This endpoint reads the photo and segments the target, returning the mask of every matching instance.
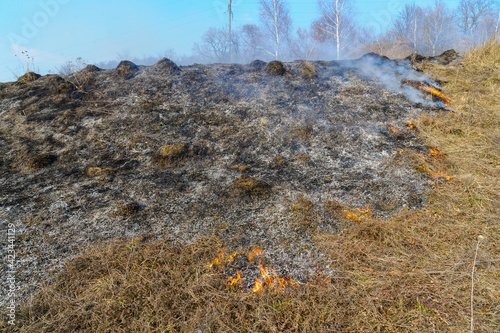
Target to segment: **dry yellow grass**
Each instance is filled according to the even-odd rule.
[[[500,330],[500,181],[500,101],[500,44],[494,40],[486,45],[467,54],[462,68],[426,67],[430,75],[439,75],[448,78],[446,90],[456,111],[445,116],[440,115],[421,119],[416,125],[420,130],[420,135],[429,147],[437,147],[447,155],[443,161],[429,161],[413,155],[415,165],[422,165],[428,170],[454,176],[450,181],[439,185],[431,192],[429,205],[419,211],[404,211],[396,218],[386,221],[370,221],[361,223],[340,236],[322,235],[320,241],[333,258],[338,258],[339,266],[351,284],[353,295],[360,295],[358,306],[365,308],[366,316],[352,319],[356,324],[351,329],[363,330],[464,332],[470,330],[471,278],[476,246],[481,235],[486,238],[480,243],[475,270],[475,291],[473,297],[475,332],[491,332]]]
[[[225,277],[208,268],[211,261],[224,246],[219,239],[201,238],[189,246],[181,247],[162,242],[150,243],[139,240],[118,241],[108,246],[90,248],[85,255],[72,261],[58,282],[44,288],[30,306],[26,306],[19,315],[21,325],[14,329],[21,332],[67,331],[118,332],[196,332],[198,328],[205,332],[441,332],[470,332],[471,318],[471,275],[475,261],[475,287],[473,297],[475,333],[500,331],[500,186],[499,181],[500,43],[493,41],[465,56],[464,68],[427,67],[428,74],[445,77],[448,81],[445,89],[451,100],[455,113],[424,118],[415,123],[428,146],[437,148],[445,154],[445,159],[425,159],[420,155],[405,154],[417,166],[422,166],[431,172],[456,176],[449,181],[437,183],[435,189],[429,193],[430,201],[424,209],[401,212],[397,217],[384,221],[376,220],[367,216],[360,221],[351,223],[340,234],[317,234],[317,242],[336,264],[339,275],[332,278],[320,277],[306,285],[297,286],[282,293],[244,294],[225,284]],[[485,238],[478,244],[480,236]]]

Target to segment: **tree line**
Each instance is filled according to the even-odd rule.
[[[451,9],[441,0],[437,0],[429,7],[422,7],[415,3],[406,5],[392,21],[388,30],[382,34],[376,35],[359,23],[359,15],[356,10],[356,0],[317,0],[317,17],[308,28],[300,28],[294,30],[287,0],[259,0],[260,24],[247,24],[237,27],[232,27],[231,23],[233,16],[239,14],[231,12],[231,0],[228,2],[228,25],[218,27],[210,27],[203,35],[200,42],[194,44],[191,59],[178,59],[184,62],[216,63],[221,62],[238,62],[245,63],[257,59],[265,60],[326,59],[340,59],[356,57],[364,53],[372,51],[392,57],[402,57],[414,52],[424,55],[434,56],[450,48],[464,50],[481,43],[490,38],[499,38],[500,6],[498,0],[461,0],[456,8]]]

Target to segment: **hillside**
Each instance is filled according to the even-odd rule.
[[[238,323],[251,320],[244,330],[275,331],[378,329],[412,331],[409,327],[390,319],[394,308],[414,308],[423,313],[416,325],[432,323],[443,329],[449,321],[442,304],[436,307],[424,286],[418,295],[401,299],[404,282],[416,272],[405,260],[428,250],[425,239],[414,234],[423,227],[417,224],[411,232],[405,232],[406,224],[398,220],[431,211],[436,192],[464,179],[447,172],[454,168],[451,148],[430,133],[436,119],[463,117],[463,111],[443,94],[442,85],[452,80],[450,73],[459,68],[434,64],[431,58],[393,61],[370,53],[355,61],[272,63],[255,61],[247,65],[194,65],[180,68],[167,59],[147,68],[123,61],[116,69],[103,70],[91,65],[69,76],[27,74],[16,82],[0,84],[1,219],[5,230],[9,222],[16,226],[17,278],[20,298],[39,290],[42,283],[56,282],[58,292],[43,295],[34,316],[23,314],[23,321],[32,321],[32,330],[49,329],[60,320],[79,329],[122,331],[145,320],[144,331],[202,329],[207,332],[237,330]],[[74,312],[65,319],[57,315],[58,307],[67,308],[62,299],[51,296],[90,290],[101,284],[104,299],[122,298],[120,306],[100,304],[98,290],[78,300],[91,308]],[[275,330],[251,317],[260,302],[285,302],[287,310],[270,321],[277,322]],[[402,277],[391,289],[377,290],[377,282],[354,291],[359,281],[368,283],[377,270]],[[180,309],[173,293],[142,305],[142,291],[160,290],[155,280],[166,282],[188,308]],[[351,308],[361,301],[350,292],[377,296],[382,301],[372,309]],[[271,291],[274,281],[266,279],[261,267],[273,267],[274,279],[287,277],[283,293]],[[240,309],[226,319],[210,297],[234,299],[225,305]],[[175,271],[186,272],[186,282],[198,285],[185,294],[180,291]],[[256,280],[262,272],[265,298],[254,300]],[[372,264],[375,252],[381,258],[392,249],[398,249],[386,263]],[[349,326],[350,318],[359,318],[362,311],[373,318]],[[103,321],[99,306],[105,307],[111,316]],[[206,268],[216,257],[227,263]],[[246,256],[260,248],[259,261]],[[460,125],[452,135],[469,135]],[[141,284],[134,279],[157,272]],[[239,279],[235,289],[223,282]],[[90,244],[103,244],[107,250],[102,252]],[[239,297],[246,297],[240,305],[231,304]],[[161,306],[161,299],[171,299],[173,303]],[[381,243],[387,250],[370,249]],[[163,266],[170,275],[161,279]],[[121,283],[115,274],[126,274]],[[437,82],[420,71],[432,73]],[[106,273],[115,281],[107,284]],[[158,306],[165,310],[160,319]],[[318,313],[310,310],[315,302]],[[361,276],[353,275],[368,268]],[[92,279],[106,279],[95,284]]]

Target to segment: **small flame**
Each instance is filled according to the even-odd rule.
[[[347,212],[346,218],[348,219],[352,219],[356,221],[361,221],[361,218],[356,215],[351,213],[346,210],[343,211],[346,212]]]
[[[398,155],[396,154],[401,155],[402,155],[404,150],[402,149],[401,148],[398,152],[394,152],[393,155]],[[409,144],[412,142],[408,143]]]
[[[361,208],[356,208],[356,210],[357,210],[366,217],[371,218],[369,217],[373,217],[373,213],[371,209],[369,207],[370,204],[368,204],[365,209],[366,210],[359,209]]]
[[[364,210],[359,208],[356,208],[356,210],[360,213],[362,217],[369,218],[373,218],[373,213],[371,209],[369,207],[369,203]],[[361,221],[361,217],[346,210],[343,211],[347,213],[346,217],[347,219],[351,219],[357,221]]]
[[[430,92],[433,95],[440,97],[445,105],[445,106],[449,106],[450,104],[450,99],[441,92],[438,90],[432,87],[427,86],[420,84],[419,83],[419,88],[426,91]]]
[[[215,265],[216,266],[221,266],[224,261],[224,254],[222,250],[221,250],[219,254],[218,258],[215,258],[210,265],[210,269],[211,268]]]
[[[243,287],[242,276],[240,271],[237,271],[237,276],[236,278],[232,277],[230,277],[226,283],[226,284],[231,286],[236,284],[236,283],[240,282],[241,287]]]
[[[448,181],[457,176],[450,176],[442,173],[441,169],[439,169],[437,173],[433,173],[429,171],[428,172],[430,176],[437,178],[444,178]]]
[[[264,264],[260,263],[258,266],[262,277],[257,278],[252,289],[253,292],[259,292],[263,290],[265,286],[272,290],[280,290],[288,285],[295,286],[300,283],[293,281],[290,277],[280,278],[276,273],[271,265],[265,266]],[[234,254],[227,259],[225,259],[224,251],[220,251],[218,258],[214,259],[210,265],[210,267],[217,266],[220,272],[224,272],[224,266],[228,263],[233,262],[238,253],[239,252],[234,252]],[[226,280],[226,285],[231,286],[239,285],[243,293],[245,289],[243,281],[243,274],[239,269],[236,273],[236,277],[231,276]],[[248,255],[248,260],[253,263],[258,260],[260,262],[260,256],[264,253],[259,247],[253,247],[253,250]]]
[[[259,269],[261,273],[262,278],[257,278],[254,286],[252,290],[255,292],[261,291],[264,287],[264,284],[268,286],[269,289],[280,289],[284,288],[288,285],[298,285],[298,282],[293,281],[290,277],[280,278],[276,273],[270,264],[267,268],[263,265],[258,265]]]
[[[445,154],[436,149],[430,148],[429,147],[429,152],[428,156],[427,156],[422,153],[423,160],[424,159],[428,159],[428,157],[430,157],[436,162],[439,160],[444,160],[445,158]]]
[[[227,261],[228,263],[234,261],[234,259],[238,253],[239,252],[234,252],[234,254],[228,258],[226,262],[224,255],[224,252],[221,250],[219,254],[218,258],[214,259],[210,265],[210,267],[211,269],[214,265],[218,267],[224,265]]]
[[[253,247],[253,251],[248,254],[248,260],[252,263],[254,263],[254,258],[262,255],[262,251],[261,249],[257,247]]]
[[[421,82],[409,80],[404,80],[403,83],[422,90],[426,91],[430,93],[434,96],[438,96],[446,106],[450,106],[450,99],[437,89],[433,87],[426,85]]]
[[[230,257],[227,261],[227,262],[231,262],[234,261],[235,256],[239,253],[237,252],[233,252],[235,253],[231,256]]]
[[[414,170],[413,168],[412,171],[421,173],[425,172],[432,177],[437,178],[443,178],[447,180],[448,181],[457,176],[450,176],[445,174],[444,175],[440,168],[437,173],[434,173],[422,166],[416,166]]]
[[[252,291],[257,293],[263,290],[263,286],[260,279],[258,277],[257,280],[256,279],[255,284],[253,288],[252,287]]]
[[[412,121],[408,121],[408,126],[410,129],[414,129],[415,127]]]
[[[399,131],[394,128],[395,127],[389,126],[389,129],[395,133],[399,133]]]
[[[269,284],[270,284],[274,281],[273,280],[266,271],[264,267],[261,265],[258,266],[261,272],[262,277],[263,277],[265,282]]]

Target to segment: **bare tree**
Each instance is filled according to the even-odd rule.
[[[495,1],[493,0],[461,0],[458,7],[458,24],[463,33],[467,36],[473,35],[475,31],[478,27],[481,22],[488,14],[492,12]]]
[[[498,24],[500,17],[500,10],[499,12],[495,9],[485,14],[485,15],[480,21],[473,33],[468,36],[466,36],[468,44],[474,46],[482,43],[490,39],[499,37],[498,32]]]
[[[228,60],[229,50],[229,42],[228,35],[225,29],[210,27],[206,33],[202,37],[202,45],[196,44],[194,46],[194,52],[204,59],[207,62],[224,62]]]
[[[336,57],[338,61],[341,57],[341,53],[352,44],[355,27],[354,20],[354,9],[353,0],[336,0],[332,1],[318,0],[318,4],[321,14],[321,18],[313,23],[317,32],[317,35],[320,41],[332,40],[336,49]]]
[[[497,5],[497,10],[498,14],[495,27],[495,30],[496,36],[494,37],[498,38],[499,31],[500,19],[500,5]]]
[[[318,40],[314,37],[312,29],[310,30],[300,28],[296,31],[297,36],[296,40],[292,44],[291,51],[294,56],[304,60],[311,60],[314,56],[318,49]]]
[[[177,55],[176,51],[172,48],[167,48],[158,54],[158,59],[164,58],[164,57],[174,61],[177,60]]]
[[[455,36],[454,22],[454,18],[442,0],[435,0],[434,4],[424,10],[425,15],[424,17],[423,28],[424,38],[429,55],[435,56],[438,51],[442,51],[446,48],[450,46]]]
[[[247,24],[242,26],[239,33],[240,37],[241,48],[241,52],[243,56],[243,61],[247,62],[255,60],[265,56],[261,45],[263,38],[263,33],[259,26],[252,24]]]
[[[499,32],[500,18],[500,5],[497,5],[498,19],[497,17],[495,28],[496,38],[498,38],[498,35],[500,31]]]
[[[420,43],[419,39],[421,35],[423,20],[424,15],[422,9],[414,3],[412,4],[406,4],[404,9],[399,13],[397,17],[393,23],[392,29],[394,33],[397,37],[399,41],[403,43],[407,43],[415,51],[417,51]]]
[[[229,37],[228,39],[229,57],[229,61],[231,61],[232,56],[231,43],[232,45],[231,30],[232,12],[232,7],[231,9],[232,4],[232,0],[229,0],[228,8],[229,18],[229,26],[228,33]]]
[[[288,38],[291,29],[292,23],[287,5],[285,0],[260,0],[260,18],[263,25],[263,33],[271,43],[272,47],[272,52],[270,47],[263,47],[264,50],[276,59],[278,59],[280,50],[281,43]]]

